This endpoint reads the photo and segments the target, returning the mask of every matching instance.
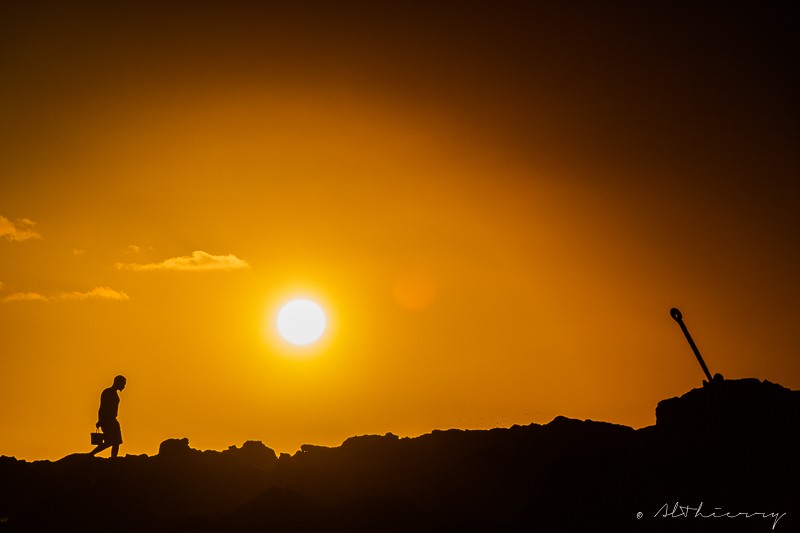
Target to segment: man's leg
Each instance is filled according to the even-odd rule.
[[[112,446],[111,455],[112,458],[116,458],[118,456],[119,448],[119,444],[117,444]]]
[[[89,455],[93,456],[109,447],[111,445],[104,443],[100,443],[102,444],[97,445],[95,449],[89,453],[91,454]]]

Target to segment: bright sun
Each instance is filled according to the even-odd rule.
[[[323,309],[316,303],[307,299],[296,299],[285,304],[278,313],[277,320],[277,326],[281,336],[290,343],[297,345],[305,345],[313,343],[321,337],[326,328],[327,321]]]

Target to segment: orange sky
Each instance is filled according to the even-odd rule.
[[[53,4],[5,11],[0,24],[0,313],[0,454],[39,460],[88,450],[100,393],[119,372],[129,378],[120,409],[125,453],[155,453],[163,439],[186,436],[195,447],[219,449],[254,438],[279,451],[293,452],[303,443],[337,445],[350,435],[389,432],[413,436],[439,428],[480,428],[547,422],[558,414],[642,426],[653,424],[655,403],[699,385],[703,375],[668,310],[678,305],[711,370],[729,377],[757,377],[800,389],[797,229],[798,133],[795,18],[776,11],[641,7],[419,7],[342,3],[303,8],[227,2],[224,7],[113,7],[100,3],[77,9]],[[319,344],[301,351],[280,341],[272,327],[279,304],[294,296],[313,297],[328,311],[331,327]]]

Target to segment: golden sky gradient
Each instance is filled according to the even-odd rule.
[[[242,2],[185,7],[178,3],[149,7],[30,5],[0,15],[0,421],[0,455],[47,460],[90,449],[86,433],[94,428],[100,392],[120,373],[129,379],[120,408],[124,453],[155,453],[163,439],[187,436],[194,447],[220,449],[252,438],[291,454],[303,443],[337,445],[350,435],[389,432],[412,436],[440,428],[482,428],[546,422],[560,414],[643,427],[654,423],[656,402],[700,385],[702,373],[668,310],[678,306],[710,369],[730,377],[757,377],[800,389],[797,179],[800,172],[797,104],[796,19],[773,10],[574,5],[569,7],[376,5],[348,2],[299,7]],[[280,304],[294,297],[312,297],[326,309],[331,326],[321,343],[294,349],[278,338],[273,324]]]

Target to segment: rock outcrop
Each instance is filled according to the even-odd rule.
[[[156,457],[128,456],[114,460],[72,455],[58,461],[26,462],[0,456],[0,531],[445,531],[711,531],[800,530],[798,437],[799,393],[765,381],[733,380],[714,384],[659,403],[656,425],[638,430],[614,424],[558,417],[549,423],[479,431],[441,430],[415,438],[400,438],[393,434],[350,437],[339,448],[305,445],[296,454],[280,456],[260,442],[252,441],[220,451],[193,450],[187,438],[164,440]],[[713,513],[752,513],[723,520],[709,516]]]

